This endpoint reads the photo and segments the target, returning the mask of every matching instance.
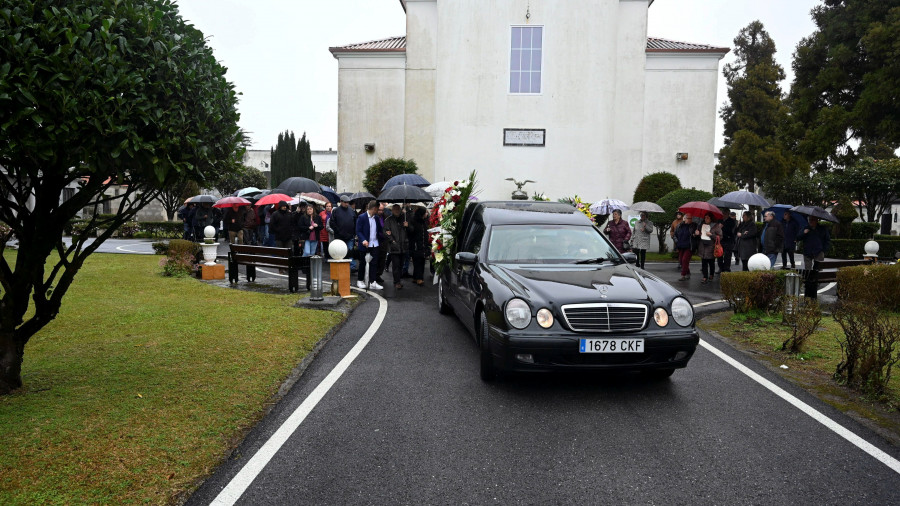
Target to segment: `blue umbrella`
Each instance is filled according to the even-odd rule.
[[[775,217],[778,221],[783,223],[783,219],[784,211],[790,211],[794,206],[783,204],[776,204],[764,210],[764,213],[770,211],[774,212]],[[791,212],[791,218],[797,222],[801,231],[808,226],[808,222],[805,216],[797,212]]]
[[[404,184],[412,186],[423,187],[430,186],[431,183],[421,176],[417,174],[400,174],[389,179],[382,188],[383,191],[393,186]]]
[[[322,185],[319,193],[328,199],[332,204],[336,204],[339,200],[340,196],[330,187]]]

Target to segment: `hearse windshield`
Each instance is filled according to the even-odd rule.
[[[492,226],[489,239],[487,261],[495,263],[602,263],[606,262],[619,263],[624,260],[594,226],[561,225],[544,225],[523,224]]]

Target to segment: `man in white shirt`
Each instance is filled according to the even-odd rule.
[[[380,222],[375,216],[378,209],[378,203],[372,200],[367,207],[367,211],[358,217],[356,225],[356,237],[360,259],[360,268],[358,272],[358,279],[357,286],[362,289],[370,288],[379,290],[384,288],[375,281],[378,275],[377,270],[380,245],[384,238],[383,228]],[[370,283],[368,288],[365,281],[367,272]],[[368,252],[371,260],[365,262],[365,256]]]

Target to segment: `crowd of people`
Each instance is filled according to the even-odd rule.
[[[202,241],[204,228],[212,224],[216,230],[215,238],[227,236],[229,243],[291,248],[296,255],[308,256],[317,255],[330,258],[328,248],[331,241],[338,239],[346,243],[351,264],[351,272],[358,272],[358,287],[365,288],[368,275],[369,288],[382,289],[385,282],[382,275],[389,266],[395,288],[403,288],[402,278],[412,278],[415,285],[424,286],[425,263],[431,252],[426,208],[418,205],[402,206],[396,203],[387,211],[384,204],[373,201],[363,202],[364,209],[354,209],[348,196],[341,196],[338,206],[334,207],[330,202],[322,205],[301,201],[293,205],[286,201],[264,206],[233,205],[223,211],[207,203],[198,204],[188,203],[177,212],[184,225],[184,240]],[[371,259],[366,265],[366,257]]]
[[[766,254],[773,269],[780,255],[783,269],[796,269],[795,253],[798,241],[803,243],[804,266],[810,266],[814,260],[822,260],[830,245],[830,234],[827,228],[820,226],[818,218],[809,217],[807,226],[802,230],[790,211],[785,211],[780,222],[773,211],[765,212],[762,228],[758,227],[750,211],[744,211],[739,223],[735,212],[719,221],[710,213],[704,215],[701,220],[695,220],[691,215],[678,212],[669,232],[679,256],[680,281],[690,279],[690,262],[692,255],[697,254],[701,259],[702,284],[711,282],[716,274],[717,264],[719,273],[730,272],[733,258],[735,265],[742,265],[742,271],[748,271],[749,258],[758,253]]]

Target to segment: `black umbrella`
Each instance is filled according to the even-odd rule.
[[[422,187],[428,187],[431,183],[421,176],[413,173],[414,174],[400,174],[392,177],[383,185],[382,191],[394,186],[403,184]]]
[[[300,193],[309,192],[321,193],[321,186],[311,179],[300,177],[290,177],[281,182],[273,191],[277,193],[283,193],[289,195],[295,195]]]
[[[764,198],[754,193],[743,190],[739,190],[727,193],[720,198],[724,201],[755,206],[759,206],[764,208],[770,206],[769,202]]]
[[[840,221],[833,215],[822,208],[818,206],[804,206],[796,206],[791,208],[790,211],[810,217],[815,217],[819,219],[836,223]]]
[[[342,192],[337,195],[342,196],[346,196],[350,198],[352,198],[353,192]]]
[[[727,201],[717,197],[713,197],[707,201],[709,203],[715,206],[720,208],[735,209],[742,209],[744,205],[736,202]]]
[[[416,186],[404,184],[400,184],[390,187],[381,193],[377,199],[380,202],[433,202],[433,197],[423,189]]]
[[[375,196],[370,193],[366,192],[356,192],[358,193],[353,193],[350,197],[351,201],[360,200],[371,199],[375,199]]]
[[[188,202],[197,204],[202,203],[207,203],[216,204],[217,200],[214,196],[210,195],[197,195],[188,200],[190,201]]]

